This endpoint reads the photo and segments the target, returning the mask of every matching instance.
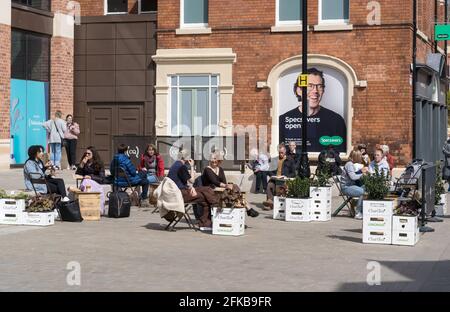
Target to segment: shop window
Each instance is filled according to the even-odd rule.
[[[128,0],[105,0],[105,14],[124,14],[128,13]]]
[[[157,0],[139,0],[139,13],[145,13],[156,12],[157,10]]]
[[[48,82],[50,77],[49,71],[50,53],[50,37],[13,29],[12,33],[11,58],[11,78],[18,79]]]
[[[218,105],[219,101],[218,82],[218,75],[203,75],[199,76],[170,76],[171,86],[171,90],[170,94],[171,102],[171,121],[172,135],[196,135],[211,136],[218,135],[217,127],[219,119],[219,110]]]
[[[208,24],[208,0],[181,0],[181,27],[206,27]]]
[[[12,0],[13,3],[17,3],[23,5],[24,5],[37,9],[48,11],[50,11],[51,7],[51,1],[49,0]]]
[[[276,25],[296,25],[301,23],[302,17],[302,0],[276,0]]]
[[[338,24],[344,24],[348,23],[349,19],[349,0],[319,0],[319,23]]]

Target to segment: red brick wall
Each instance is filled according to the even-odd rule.
[[[51,117],[56,110],[61,110],[64,115],[69,114],[73,114],[73,72],[74,64],[73,66],[74,58],[74,40],[60,37],[53,37],[51,41]]]
[[[0,24],[0,139],[8,139],[10,136],[9,128],[10,118],[10,82],[11,72],[10,74],[11,66],[11,27],[7,25]]]
[[[381,26],[367,26],[367,0],[351,0],[350,23],[354,25],[354,31],[324,32],[309,32],[309,53],[330,55],[346,61],[356,72],[358,79],[368,81],[368,88],[355,88],[353,97],[352,144],[368,143],[370,149],[378,143],[387,144],[402,165],[412,159],[412,100],[410,80],[410,66],[412,58],[412,3],[399,5],[396,1],[381,0]],[[233,83],[235,88],[233,98],[233,124],[242,124],[271,125],[272,121],[270,114],[272,100],[268,89],[256,90],[256,81],[266,80],[270,71],[276,64],[285,59],[301,53],[301,33],[271,33],[269,28],[275,24],[275,1],[238,0],[210,1],[209,12],[209,24],[213,33],[209,35],[176,36],[174,30],[179,27],[179,0],[165,0],[158,3],[158,29],[171,31],[158,32],[158,49],[183,48],[232,48],[237,55],[237,61],[233,68]],[[434,3],[423,1],[426,8],[422,11],[423,27],[427,32],[432,31],[432,23],[434,19]],[[318,21],[318,0],[309,0],[309,26],[315,25]],[[426,51],[430,52],[430,45],[419,42],[419,49],[424,60]],[[432,20],[428,18],[430,9]]]
[[[84,16],[99,16],[104,15],[104,0],[78,0],[78,1],[81,5],[81,15]],[[128,0],[128,9],[129,13],[133,14],[137,14],[138,12],[138,0]]]

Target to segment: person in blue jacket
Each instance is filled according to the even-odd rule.
[[[128,146],[124,144],[120,144],[118,147],[117,153],[114,157],[110,165],[110,169],[111,173],[114,178],[114,186],[124,187],[128,186],[128,182],[125,177],[118,176],[118,168],[122,168],[126,173],[130,182],[131,186],[135,186],[140,185],[142,188],[142,192],[140,196],[141,201],[141,205],[148,205],[148,201],[147,196],[149,187],[149,183],[145,175],[137,172],[136,168],[133,164],[130,159],[126,154],[128,150]]]

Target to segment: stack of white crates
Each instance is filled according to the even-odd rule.
[[[273,202],[273,219],[278,220],[285,220],[285,207],[286,199],[285,197],[275,196]]]
[[[55,217],[54,212],[47,212],[31,213],[25,211],[25,200],[21,199],[20,200],[12,199],[0,199],[0,224],[13,225],[27,225],[46,226],[54,224]]]
[[[221,208],[214,207],[212,210],[212,221],[213,225],[212,230],[212,234],[216,235],[237,236],[244,235],[245,231],[245,217],[246,209],[242,208]]]
[[[310,213],[311,221],[320,221],[325,222],[331,220],[331,187],[310,187],[311,207],[311,211]]]
[[[392,244],[392,220],[395,203],[394,201],[374,201],[364,200],[363,205],[363,243],[382,244]]]
[[[285,221],[294,222],[311,222],[311,198],[285,198]]]
[[[420,237],[419,225],[418,216],[401,216],[393,215],[393,220],[392,245],[400,245],[413,246],[419,241]]]

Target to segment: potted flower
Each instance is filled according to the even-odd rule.
[[[285,202],[285,221],[310,222],[310,207],[311,203],[310,192],[310,178],[304,178],[296,177],[295,179],[287,181],[287,196]]]
[[[315,177],[311,181],[310,191],[311,203],[311,219],[314,221],[327,221],[331,220],[331,200],[332,196],[330,180],[331,178],[330,166],[328,162],[326,162],[321,170],[317,170]]]
[[[436,171],[435,193],[435,209],[433,212],[432,216],[443,216],[445,211],[444,212],[444,208],[447,204],[445,191],[444,182],[442,178],[442,170],[440,162],[437,162]]]
[[[363,243],[387,244],[391,244],[392,240],[392,222],[393,212],[397,205],[397,199],[393,198],[388,198],[389,188],[389,175],[386,175],[379,171],[378,166],[375,166],[375,173],[363,176],[362,180],[367,194],[363,202]]]

